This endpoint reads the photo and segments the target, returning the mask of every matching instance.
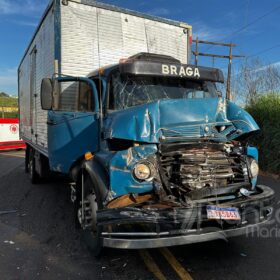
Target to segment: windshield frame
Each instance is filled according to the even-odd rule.
[[[115,109],[110,108],[110,101],[112,86],[112,78],[115,73],[120,72],[120,74],[123,75],[139,77],[143,75],[133,75],[125,74],[121,73],[118,67],[117,69],[112,70],[107,77],[106,100],[105,98],[105,113],[108,112],[113,112],[120,111],[136,107],[141,106],[145,104],[149,104],[157,101],[147,102],[145,103],[132,106],[129,106],[125,108],[113,108]],[[215,96],[209,97],[210,98],[218,98],[219,96],[219,91],[218,91],[216,83],[211,81],[194,79],[187,79],[187,81],[191,82],[200,83],[198,82],[202,83],[207,82],[212,83],[215,88],[216,94]],[[157,99],[160,100],[170,100],[183,99],[181,98],[173,98],[175,99],[169,98],[171,99]],[[145,77],[149,77],[151,75],[148,75]],[[186,79],[182,78],[180,78],[184,80]],[[199,99],[204,99],[205,98],[201,98]],[[191,98],[189,99],[193,99],[194,98]],[[196,98],[194,99],[198,99],[199,98]]]

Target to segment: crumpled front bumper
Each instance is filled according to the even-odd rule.
[[[226,238],[251,233],[267,222],[272,214],[273,206],[274,192],[270,187],[260,185],[256,187],[258,193],[247,197],[243,197],[218,205],[221,207],[234,207],[238,208],[241,217],[240,221],[211,220],[207,219],[206,207],[210,203],[199,203],[189,207],[172,208],[162,209],[128,207],[102,210],[97,213],[97,224],[108,230],[102,230],[102,241],[104,247],[127,249],[138,249],[164,247],[188,244]],[[116,227],[121,229],[116,230],[111,230]]]

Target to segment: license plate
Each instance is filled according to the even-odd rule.
[[[209,205],[206,209],[207,211],[207,218],[210,219],[235,220],[241,220],[239,212],[237,208],[224,208],[216,206]]]

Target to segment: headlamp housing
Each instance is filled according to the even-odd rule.
[[[144,180],[148,181],[153,179],[151,165],[150,167],[150,163],[146,162],[140,162],[136,164],[133,170],[133,175],[134,173],[135,178],[141,181],[145,181]]]
[[[249,164],[250,171],[252,178],[257,177],[259,172],[259,167],[258,163],[255,159],[251,159],[249,162],[250,166]]]

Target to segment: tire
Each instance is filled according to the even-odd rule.
[[[25,173],[29,173],[29,169],[30,153],[30,147],[27,145],[25,152]]]
[[[29,155],[29,160],[28,169],[30,180],[32,184],[38,184],[40,180],[39,174],[36,172],[36,168],[35,163],[34,152],[33,154],[30,150]]]
[[[102,231],[102,227],[97,227],[96,224],[96,211],[102,209],[103,205],[99,195],[97,191],[96,190],[98,189],[94,187],[94,183],[90,177],[91,176],[87,175],[84,180],[84,195],[86,200],[88,201],[92,200],[93,201],[91,206],[92,212],[94,211],[93,216],[93,224],[91,228],[87,228],[85,229],[81,228],[81,236],[83,240],[86,244],[91,253],[96,257],[100,256],[102,254],[103,248],[102,240],[101,235]],[[80,206],[81,199],[81,195],[80,197],[80,199],[76,199]],[[79,211],[78,209],[77,216],[79,216]]]

